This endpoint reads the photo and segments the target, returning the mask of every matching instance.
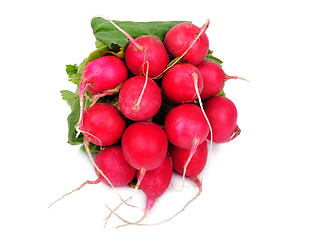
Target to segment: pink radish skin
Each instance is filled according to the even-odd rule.
[[[152,122],[136,122],[126,128],[123,134],[121,141],[122,150],[126,160],[128,161],[131,166],[138,170],[144,169],[148,171],[154,170],[162,164],[167,153],[168,143],[166,135],[162,128],[158,125]]]
[[[143,35],[133,40],[129,39],[132,41],[127,48],[125,54],[125,60],[126,64],[131,72],[135,75],[146,75],[148,70],[148,77],[152,78],[156,77],[162,73],[166,68],[169,62],[169,58],[165,47],[161,41],[157,36],[153,35]]]
[[[201,110],[197,105],[193,104],[183,104],[176,107],[169,111],[165,119],[164,125],[164,129],[167,135],[169,141],[176,146],[186,149],[190,149],[195,145],[201,144],[207,137],[209,133],[209,127],[207,122]]]
[[[200,64],[196,65],[197,69],[201,72],[203,79],[204,82],[204,86],[202,91],[200,95],[203,100],[207,99],[210,97],[217,95],[223,88],[226,81],[230,79],[239,79],[247,81],[249,81],[245,79],[240,77],[227,75],[220,66],[216,63],[211,61],[205,60],[200,63]]]
[[[197,98],[197,94],[195,90],[195,78],[197,82],[199,93],[201,93],[203,89],[203,80],[202,76],[200,72],[194,65],[187,63],[181,63],[174,66],[167,71],[164,76],[162,82],[162,88],[165,95],[168,99],[176,103],[187,103],[195,101]]]
[[[160,89],[156,83],[152,80],[148,78],[145,88],[144,87],[146,81],[146,77],[142,76],[136,76],[127,80],[122,86],[119,95],[119,105],[120,109],[124,116],[134,121],[143,121],[153,117],[157,113],[161,106],[162,98]]]
[[[96,164],[110,181],[113,186],[117,187],[126,185],[134,179],[136,172],[136,170],[128,164],[124,157],[121,147],[117,145],[108,146],[98,152],[95,159]],[[96,173],[101,181],[105,182],[106,184],[110,186],[106,179],[95,169]]]
[[[224,143],[231,140],[239,134],[240,130],[237,125],[237,119],[238,115],[236,107],[233,102],[229,99],[225,97],[221,96],[217,96],[209,99],[204,103],[204,109],[212,127],[213,131],[213,142],[218,143]],[[210,136],[207,137],[210,139]]]
[[[185,176],[187,176],[193,179],[197,177],[203,170],[207,162],[208,149],[207,145],[207,141],[202,142],[197,148],[190,161],[186,169]],[[190,149],[185,149],[179,148],[175,146],[171,143],[169,146],[169,152],[171,156],[174,170],[181,174],[183,174],[185,165],[187,161],[190,154]]]
[[[157,168],[151,171],[147,171],[141,183],[140,187],[147,197],[146,201],[146,205],[145,212],[148,213],[151,209],[154,204],[155,200],[163,194],[166,190],[170,184],[170,183],[172,176],[172,165],[171,158],[167,154],[162,164]],[[137,177],[139,178],[139,171]]]
[[[94,60],[87,64],[84,70],[82,78],[82,83],[80,86],[80,92],[85,85],[87,91],[94,95],[99,94],[107,90],[114,89],[127,79],[128,75],[128,71],[125,64],[122,60],[117,57],[113,56],[104,56]]]
[[[81,122],[84,105],[84,99],[85,89],[89,92],[94,95],[92,101],[99,97],[103,97],[108,95],[112,95],[118,92],[118,91],[113,90],[126,80],[128,76],[128,72],[127,68],[125,64],[122,60],[117,57],[113,56],[103,56],[92,61],[88,63],[84,69],[81,82],[79,88],[80,88],[80,92],[79,96],[80,100],[80,115],[79,120],[76,126],[78,133],[81,129]]]
[[[197,69],[201,72],[203,78],[204,84],[203,90],[202,91],[200,95],[202,99],[206,99],[217,94],[223,89],[225,80],[230,78],[226,75],[223,70],[218,64],[211,61],[204,60],[204,61],[197,65]]]
[[[187,52],[184,57],[186,58],[187,62],[196,65],[200,63],[204,59],[208,52],[209,48],[209,41],[205,31],[207,27],[206,25],[201,29],[193,24],[191,23],[180,23],[175,26],[169,30],[165,37],[164,43],[169,53],[174,57],[178,57],[183,55],[185,51],[189,48],[199,34],[202,29],[203,33],[201,35],[191,48]]]
[[[117,108],[109,104],[105,103],[95,103],[92,107],[84,111],[83,111],[81,124],[80,129],[84,136],[91,142],[97,145],[102,146],[106,146],[111,145],[117,142],[121,137],[126,125],[125,120],[122,118],[121,113]]]

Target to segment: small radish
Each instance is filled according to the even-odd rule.
[[[176,103],[184,103],[191,102],[195,101],[198,97],[196,92],[195,85],[196,83],[200,94],[202,92],[203,86],[203,80],[202,76],[200,72],[194,65],[187,63],[182,63],[175,65],[167,71],[164,75],[162,82],[162,88],[165,95],[168,99]]]
[[[192,148],[202,143],[207,137],[209,133],[209,126],[201,110],[197,105],[193,104],[183,104],[176,107],[169,111],[165,119],[164,125],[164,129],[167,135],[168,140],[173,144],[181,148],[188,149]]]
[[[169,155],[166,155],[165,159],[161,165],[157,168],[153,170],[149,171],[147,171],[141,183],[140,187],[147,197],[146,203],[145,214],[147,214],[151,209],[154,204],[155,200],[159,197],[165,192],[169,185],[172,177],[172,164],[171,159]],[[137,177],[139,178],[140,173],[138,171],[138,175]]]
[[[126,64],[131,72],[135,75],[146,75],[148,66],[147,65],[147,61],[149,65],[148,73],[148,77],[152,78],[156,77],[162,73],[166,68],[169,62],[169,58],[165,47],[161,41],[157,36],[153,35],[144,35],[134,39],[130,38],[131,42],[127,48],[125,54],[125,58]]]
[[[100,97],[117,93],[113,90],[126,80],[128,76],[128,72],[127,68],[125,64],[122,60],[117,57],[113,56],[103,56],[92,61],[87,64],[83,72],[82,79],[80,86],[80,116],[78,124],[80,128],[83,109],[84,99],[85,90],[96,96]]]
[[[176,25],[169,30],[164,39],[164,43],[168,51],[173,57],[177,57],[184,56],[188,63],[195,65],[199,64],[204,59],[208,52],[209,48],[209,41],[207,36],[205,32],[209,24],[209,19],[202,28],[200,28],[191,23],[181,23]]]
[[[213,141],[216,143],[223,143],[232,140],[239,135],[241,131],[237,124],[237,119],[238,115],[236,107],[233,102],[229,99],[225,97],[221,96],[216,96],[207,100],[204,104],[204,109],[213,130]],[[210,136],[207,138],[210,139]]]
[[[185,176],[189,177],[195,180],[198,176],[203,170],[207,162],[207,157],[208,151],[207,142],[206,140],[197,147],[196,152],[192,155],[191,159],[192,160],[188,162],[188,158],[190,153],[190,149],[184,149],[177,147],[172,144],[169,145],[169,152],[171,156],[174,170],[181,174],[185,172]]]
[[[127,162],[124,157],[121,147],[117,145],[113,145],[104,148],[96,155],[94,168],[97,175],[98,175],[98,179],[94,181],[90,181],[88,180],[83,183],[80,187],[66,194],[54,202],[48,207],[50,207],[57,202],[66,196],[74,192],[79,190],[87,184],[97,184],[101,182],[104,182],[114,188],[115,187],[123,186],[127,184],[134,178],[136,173],[136,169],[132,168]],[[96,169],[99,168],[99,170]]]
[[[138,37],[134,39],[130,35],[111,20],[109,18],[105,17],[108,21],[112,24],[130,40],[130,43],[127,48],[125,54],[125,60],[126,64],[131,72],[135,75],[146,75],[151,78],[155,78],[162,74],[165,70],[169,62],[169,58],[168,54],[164,45],[158,36],[154,35],[143,35]]]
[[[203,90],[202,91],[200,95],[202,99],[206,99],[210,97],[214,96],[220,92],[223,88],[226,81],[230,79],[238,79],[247,80],[245,79],[240,77],[234,76],[228,76],[218,64],[214,62],[206,60],[205,60],[200,63],[200,64],[196,65],[197,69],[201,72],[203,78],[204,84]]]
[[[102,146],[106,146],[111,145],[115,143],[120,139],[123,132],[126,124],[124,119],[122,118],[121,113],[117,108],[107,103],[95,103],[93,106],[83,111],[81,124],[80,129],[82,133],[85,137],[85,139],[97,145]]]
[[[162,98],[161,92],[159,87],[154,81],[149,78],[142,76],[134,76],[126,81],[122,86],[120,90],[119,97],[119,105],[120,109],[124,116],[134,121],[143,121],[152,118],[159,110],[161,106]]]
[[[168,143],[166,134],[160,126],[152,122],[136,122],[126,128],[123,134],[121,141],[122,150],[126,160],[128,161],[131,166],[138,170],[142,172],[149,171],[153,170],[160,166],[164,160],[167,152]]]
[[[146,201],[146,205],[144,214],[142,218],[136,222],[132,223],[133,222],[129,222],[122,218],[118,216],[121,219],[128,224],[137,224],[144,220],[147,215],[150,211],[154,204],[156,199],[162,195],[167,189],[170,184],[171,179],[173,170],[172,166],[172,162],[170,156],[168,155],[167,154],[162,164],[157,168],[153,170],[149,171],[147,171],[140,185],[140,187],[147,197]],[[137,178],[141,177],[139,172],[137,172],[137,173]]]
[[[110,183],[95,169],[96,173],[101,181],[105,182],[106,184],[111,185],[111,184],[116,187],[123,186],[131,182],[135,176],[136,170],[128,164],[124,157],[121,147],[117,145],[111,145],[113,146],[108,146],[98,152],[95,159],[95,162],[98,167],[105,175],[110,181]]]

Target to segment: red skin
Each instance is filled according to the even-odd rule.
[[[107,90],[114,89],[127,79],[128,75],[128,71],[126,65],[122,60],[117,57],[113,56],[103,56],[92,61],[88,63],[84,70],[82,79],[83,83],[85,81],[87,91],[95,95]],[[82,88],[85,84],[81,84]]]
[[[221,96],[217,96],[209,99],[204,103],[204,109],[207,116],[210,122],[213,133],[213,142],[218,143],[223,143],[229,141],[234,132],[237,128],[237,117],[238,115],[237,110],[233,102],[229,99],[225,97]],[[210,141],[210,134],[208,138]]]
[[[145,76],[136,76],[127,80],[122,86],[119,95],[119,105],[120,109],[124,116],[134,121],[143,121],[153,117],[159,110],[161,106],[162,98],[160,89],[156,83],[152,80],[148,78],[147,84],[140,102],[139,106],[136,104],[141,94],[146,78]]]
[[[204,84],[203,90],[202,91],[200,95],[202,99],[206,99],[208,98],[216,95],[223,89],[225,80],[228,76],[224,73],[223,69],[216,63],[211,61],[204,60],[204,61],[197,65],[197,69],[201,72],[203,78]]]
[[[149,63],[148,77],[152,78],[156,77],[162,73],[166,68],[169,62],[169,57],[164,45],[158,37],[153,35],[145,35],[138,37],[134,40],[136,44],[142,46],[142,49],[138,49],[134,43],[130,43],[126,50],[125,55],[125,60],[126,64],[131,72],[135,75],[146,75],[147,69],[147,64],[144,62],[148,61]]]
[[[136,169],[132,168],[125,159],[122,151],[121,147],[117,145],[108,146],[101,150],[100,150],[95,159],[95,162],[99,169],[103,170],[102,171],[112,184],[112,185],[116,187],[125,185],[132,181],[136,173]],[[110,185],[102,175],[95,169],[96,172],[100,180],[104,182],[110,186]]]
[[[193,42],[200,32],[200,28],[196,26],[191,23],[180,23],[171,28],[168,32],[165,37],[164,43],[169,53],[174,57],[178,57],[182,55],[189,47]],[[195,65],[199,64],[204,59],[208,52],[209,48],[209,41],[207,35],[203,32],[199,39],[195,43],[184,56],[188,63]]]
[[[207,162],[208,149],[207,145],[207,141],[205,141],[198,146],[187,167],[185,175],[192,178],[196,178],[203,170]],[[190,153],[190,149],[185,149],[179,148],[171,144],[169,146],[169,152],[171,156],[174,170],[181,174],[183,174],[184,170],[184,167],[186,163]]]
[[[104,146],[111,145],[115,143],[120,139],[123,132],[126,124],[124,119],[122,118],[121,113],[117,108],[109,104],[105,103],[95,103],[92,107],[84,111],[82,117],[82,123],[80,127],[81,131],[85,137],[89,138],[89,141],[97,145]]]
[[[162,88],[164,93],[168,99],[176,103],[184,103],[196,101],[197,97],[194,82],[196,76],[197,81],[199,93],[201,93],[203,88],[203,80],[202,76],[200,72],[194,65],[187,63],[181,63],[174,66],[167,71],[164,76],[162,82]]]
[[[170,183],[172,176],[172,165],[171,158],[167,154],[162,164],[157,168],[151,171],[147,171],[140,185],[140,187],[147,197],[146,204],[146,211],[149,211],[152,207],[156,198],[160,197],[166,190],[170,184]],[[139,172],[137,172],[137,178],[139,178]]]
[[[209,133],[209,127],[207,122],[201,110],[197,105],[193,104],[182,104],[170,110],[166,117],[164,124],[164,129],[167,135],[169,141],[176,146],[182,148],[189,149],[194,146],[194,140],[197,139],[200,145],[207,137]]]
[[[167,152],[168,144],[167,137],[165,133],[161,127],[153,122],[136,122],[131,125],[127,127],[123,134],[121,142],[123,153],[126,159],[131,166],[138,170],[144,169],[148,171],[154,170],[161,165],[165,158]]]

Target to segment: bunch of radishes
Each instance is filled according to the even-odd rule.
[[[134,38],[110,20],[110,23],[128,37],[129,43],[115,52],[107,47],[91,60],[84,62],[83,70],[80,69],[81,77],[75,97],[79,98],[79,117],[75,118],[75,130],[77,135],[83,138],[84,147],[94,166],[99,179],[93,182],[88,181],[83,184],[104,182],[113,188],[126,185],[135,180],[135,191],[140,187],[147,197],[145,213],[149,212],[153,205],[155,200],[165,192],[171,181],[173,170],[194,180],[199,189],[199,194],[202,190],[201,183],[198,177],[206,165],[208,152],[208,143],[225,143],[235,138],[240,132],[237,122],[237,110],[233,102],[221,94],[226,80],[234,77],[226,75],[218,63],[205,59],[209,52],[209,41],[205,32],[209,24],[208,20],[201,29],[189,22],[180,23],[172,27],[167,33],[163,42],[155,35],[144,35]],[[130,201],[121,199],[123,204]],[[95,161],[91,153],[96,154]],[[136,224],[144,219],[142,217]]]

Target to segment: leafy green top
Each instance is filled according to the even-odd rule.
[[[122,21],[112,21],[134,38],[143,35],[148,35],[152,34],[157,36],[163,41],[166,34],[172,27],[184,21],[162,21],[144,22]],[[111,46],[111,44],[117,44],[120,46],[124,46],[128,42],[128,38],[122,33],[114,26],[108,21],[100,17],[96,17],[92,19],[91,24],[96,40],[99,41],[108,46]]]

